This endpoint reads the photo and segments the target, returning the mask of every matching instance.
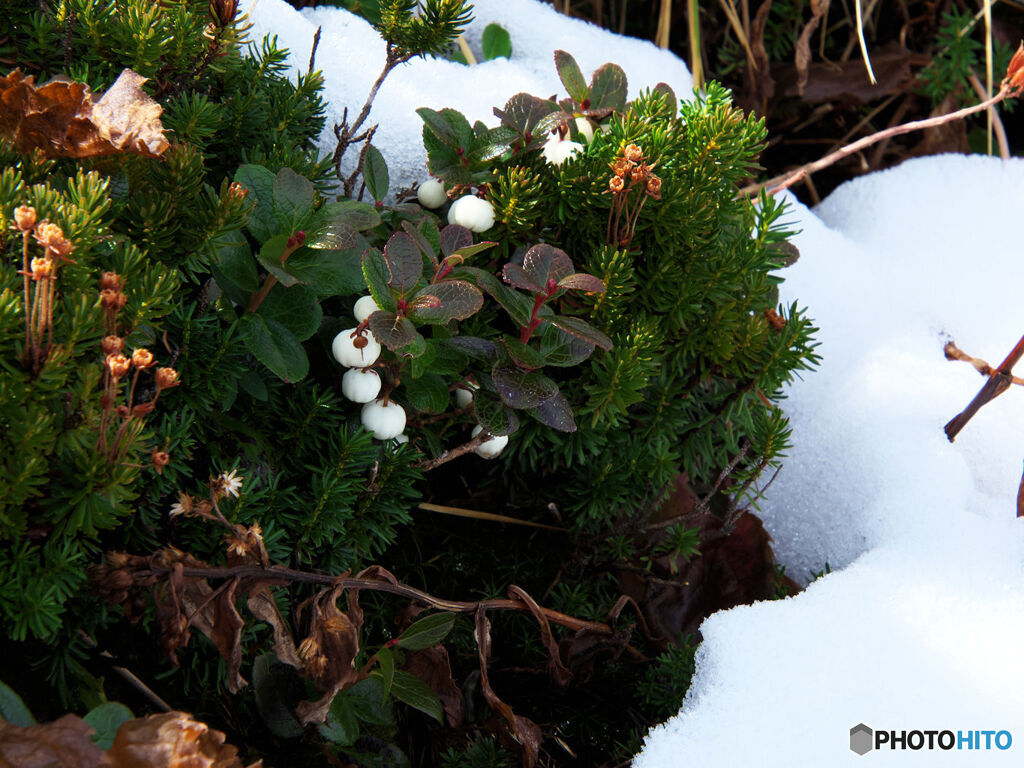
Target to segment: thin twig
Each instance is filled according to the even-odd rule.
[[[742,190],[742,194],[755,194],[765,187],[771,187],[770,193],[775,194],[788,188],[808,175],[823,169],[880,141],[900,135],[941,125],[951,121],[961,119],[994,106],[1013,94],[1012,89],[1005,85],[993,97],[978,104],[939,116],[910,122],[888,128],[860,139],[837,150],[813,162],[804,165],[787,175],[749,186]]]
[[[989,378],[975,397],[964,410],[945,425],[944,430],[950,442],[953,442],[958,434],[981,408],[1007,390],[1013,383],[1012,369],[1024,355],[1024,337],[1022,337],[999,367],[989,375]]]
[[[434,459],[421,461],[413,466],[424,471],[430,471],[450,461],[460,457],[474,450],[478,447],[487,439],[491,437],[490,433],[485,430],[480,432],[477,436],[457,447],[444,452]]]
[[[309,59],[307,74],[314,72],[315,58],[321,37],[322,27],[318,26],[314,36]]]

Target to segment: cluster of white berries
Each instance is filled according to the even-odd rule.
[[[378,399],[382,384],[379,374],[371,368],[380,356],[381,346],[370,332],[358,327],[346,329],[337,334],[332,343],[332,354],[339,363],[348,368],[342,379],[342,394],[353,402],[364,404],[361,414],[361,423],[372,432],[375,438],[381,440],[401,438],[406,424],[406,415],[404,409],[396,403]],[[361,324],[379,308],[371,296],[363,296],[355,304],[353,310],[356,320]]]
[[[474,232],[483,232],[493,227],[495,220],[494,208],[490,202],[472,195],[464,195],[455,200],[451,205],[448,212],[448,223],[460,225]],[[431,178],[418,186],[417,198],[422,207],[434,209],[441,207],[449,199],[442,183]]]

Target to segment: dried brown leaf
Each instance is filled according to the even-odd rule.
[[[94,731],[85,721],[75,715],[66,715],[54,722],[24,727],[13,726],[0,718],[0,768],[109,768],[112,764],[107,755],[94,744],[88,736]]]
[[[491,688],[487,671],[487,662],[490,652],[490,623],[484,611],[478,609],[476,613],[475,638],[477,643],[481,677],[481,689],[488,705],[501,714],[507,723],[508,735],[522,751],[522,763],[525,768],[533,768],[536,764],[542,739],[542,733],[538,725],[526,717],[516,715],[509,705],[500,699]]]
[[[822,19],[826,16],[831,0],[812,0],[811,5],[812,17],[803,28],[796,44],[794,61],[797,71],[797,91],[802,97],[808,78],[808,67],[811,61],[810,40]]]
[[[336,606],[343,590],[342,585],[321,591],[313,601],[310,633],[301,645],[299,652],[314,683],[323,694],[319,700],[301,702],[295,710],[302,724],[324,721],[332,700],[338,691],[353,684],[358,680],[359,674],[354,662],[359,649],[359,634],[362,618],[361,611],[355,621]]]
[[[225,743],[225,735],[181,712],[171,712],[128,721],[119,728],[112,747],[107,754],[112,768],[243,768],[235,747]],[[263,763],[259,762],[249,767],[256,768]]]
[[[293,638],[279,610],[269,586],[261,583],[254,586],[250,589],[247,601],[247,606],[254,616],[270,625],[274,636],[274,652],[279,660],[301,670],[303,666],[296,652]]]
[[[97,101],[87,85],[61,76],[37,87],[32,76],[23,76],[19,69],[0,79],[0,130],[10,137],[19,151],[28,152],[38,148],[50,157],[86,158],[127,152],[157,158],[169,147],[160,118],[162,107],[141,90],[141,84],[147,80],[130,69],[125,69],[110,89]]]
[[[512,584],[508,590],[509,597],[523,603],[535,618],[540,626],[541,638],[548,652],[548,671],[553,681],[561,688],[565,688],[571,680],[572,675],[564,663],[560,655],[559,645],[553,636],[549,622],[543,611],[533,598],[522,589]]]
[[[439,644],[422,650],[407,651],[407,659],[404,669],[427,683],[438,697],[446,714],[449,726],[456,729],[461,729],[464,719],[462,693],[454,681],[452,675],[448,653],[443,645]]]

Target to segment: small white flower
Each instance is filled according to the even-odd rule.
[[[546,142],[542,151],[542,155],[547,162],[559,167],[567,160],[583,150],[583,145],[569,140],[561,140],[555,137]]]
[[[417,198],[420,204],[427,208],[435,209],[441,207],[447,200],[447,195],[442,183],[434,179],[430,179],[420,184],[417,191]]]
[[[495,219],[494,209],[490,202],[471,195],[466,195],[457,199],[449,208],[448,217],[449,224],[461,225],[474,232],[483,232],[489,229],[494,225]]]
[[[193,501],[190,495],[183,492],[179,492],[179,501],[173,504],[169,512],[169,517],[173,518],[190,514],[193,508]]]
[[[237,476],[237,470],[233,469],[228,473],[222,473],[218,480],[225,495],[238,498],[244,479],[242,476]]]
[[[353,313],[357,323],[363,323],[372,313],[380,310],[380,308],[376,303],[372,296],[367,295],[360,298],[356,301],[353,307]]]
[[[486,459],[491,459],[497,457],[503,450],[509,441],[509,437],[506,435],[502,436],[492,436],[486,439],[473,451],[478,455]],[[477,425],[472,431],[471,436],[475,437],[480,434],[483,430],[482,426]]]

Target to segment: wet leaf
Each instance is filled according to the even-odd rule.
[[[502,344],[512,360],[519,368],[526,370],[533,370],[541,368],[545,363],[544,357],[535,349],[510,336],[505,336],[502,341]]]
[[[398,317],[395,313],[383,311],[376,311],[368,318],[368,326],[378,342],[393,351],[397,351],[412,343],[419,334],[412,322],[403,317]]]
[[[518,409],[534,408],[558,394],[558,388],[554,381],[538,373],[527,372],[515,367],[498,365],[493,369],[492,376],[495,386],[502,401],[511,408]]]
[[[418,305],[413,309],[410,304],[409,317],[419,322],[434,324],[443,324],[453,320],[463,320],[475,314],[483,305],[483,295],[478,288],[463,280],[447,280],[429,285],[416,294],[413,302],[418,302],[428,297],[437,300]]]
[[[519,427],[519,419],[515,412],[509,408],[498,398],[488,393],[479,392],[474,395],[473,407],[478,423],[489,432],[494,435],[509,435],[515,432]]]
[[[399,647],[409,650],[420,650],[428,648],[441,642],[448,634],[454,625],[456,617],[454,613],[438,613],[426,617],[417,621],[410,626],[397,638],[396,643]]]
[[[24,76],[16,69],[5,77],[0,77],[0,131],[8,136],[19,151],[27,154],[38,148],[49,157],[88,158],[124,153],[131,153],[156,158],[169,148],[160,119],[163,108],[140,88],[147,79],[130,69],[124,69],[113,85],[96,101],[88,86],[64,77],[57,77],[37,87],[32,76]]]
[[[520,271],[513,269],[512,272],[519,282],[513,280],[508,270],[517,266],[511,262],[505,265],[504,277],[515,285],[537,293],[546,292],[549,280],[557,283],[573,273],[573,263],[565,252],[547,244],[539,244],[530,248],[525,254]]]
[[[555,316],[545,317],[546,322],[571,335],[585,342],[602,348],[607,351],[611,349],[613,345],[609,337],[585,321],[575,317]]]
[[[492,341],[470,336],[456,336],[441,342],[442,346],[446,346],[475,359],[490,363],[494,362],[497,357],[497,345]]]
[[[587,359],[593,352],[595,345],[584,341],[559,329],[549,323],[545,323],[542,329],[540,352],[544,359],[544,364],[559,367],[571,367]]]
[[[575,432],[577,428],[571,408],[566,398],[559,392],[553,397],[545,401],[529,412],[542,423],[557,430],[564,432]]]

